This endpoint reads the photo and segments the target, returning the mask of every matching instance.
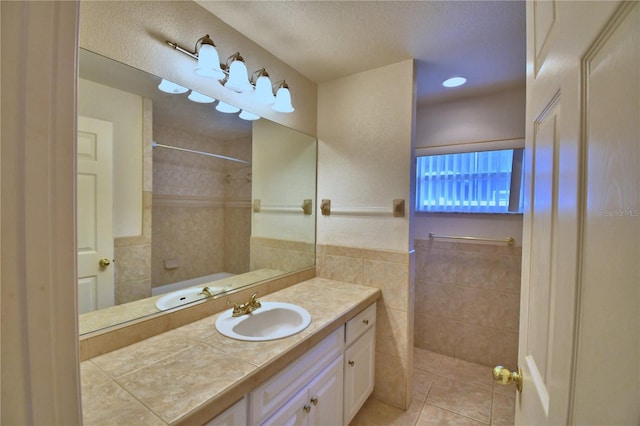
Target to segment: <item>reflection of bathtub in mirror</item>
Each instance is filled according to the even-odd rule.
[[[132,320],[161,312],[156,306],[156,302],[165,294],[158,294],[151,297],[86,313],[80,315],[79,325],[81,334],[97,331]],[[221,288],[225,290],[217,295],[223,295],[249,285],[278,277],[283,275],[283,271],[265,268],[237,275],[230,276],[213,281],[216,288]],[[212,281],[206,281],[200,288],[208,283],[212,283]],[[198,303],[191,301],[187,303]],[[181,285],[184,283],[176,283]]]
[[[234,276],[235,274],[224,272],[220,272],[208,275],[185,280],[170,284],[154,287],[152,289],[152,296],[162,295],[180,290],[198,286],[215,286],[211,283]],[[215,287],[219,287],[218,283],[216,283]]]

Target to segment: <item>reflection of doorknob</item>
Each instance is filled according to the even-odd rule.
[[[522,371],[519,366],[517,372],[512,372],[506,368],[502,366],[496,366],[493,370],[493,377],[495,381],[501,384],[506,385],[511,383],[515,383],[516,387],[519,392],[522,392],[522,380],[523,382]]]
[[[109,266],[111,264],[111,260],[107,258],[103,258],[99,260],[99,265],[101,268],[105,268]]]

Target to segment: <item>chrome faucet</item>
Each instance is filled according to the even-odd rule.
[[[257,293],[254,293],[250,298],[248,302],[238,305],[239,304],[234,304],[232,315],[232,317],[237,317],[249,314],[255,310],[261,307],[261,303],[256,299]]]

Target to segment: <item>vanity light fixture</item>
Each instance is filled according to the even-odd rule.
[[[179,94],[186,93],[189,89],[185,87],[179,85],[168,80],[164,79],[162,79],[160,85],[159,83],[158,89],[166,93],[173,94]]]
[[[257,120],[261,118],[260,116],[252,113],[245,110],[242,110],[239,115],[239,118],[246,120],[251,121]]]
[[[190,91],[192,92],[188,95],[188,99],[194,102],[201,103],[211,103],[215,102],[215,99],[206,95],[200,93],[195,91]]]
[[[199,61],[194,71],[198,75],[217,79],[225,88],[237,93],[251,93],[255,102],[260,104],[269,105],[277,112],[287,113],[295,110],[291,103],[291,94],[288,86],[283,79],[273,87],[266,69],[262,68],[254,73],[249,80],[247,69],[242,56],[237,52],[230,56],[224,64],[220,64],[218,53],[215,44],[208,34],[196,41],[195,50],[192,52],[171,41],[166,41],[167,45]],[[185,93],[183,92],[169,92],[173,93]]]
[[[235,113],[241,110],[239,108],[221,101],[219,101],[217,107],[216,105],[216,110],[226,113]]]
[[[452,77],[442,82],[442,85],[449,88],[456,87],[460,86],[466,83],[466,78],[458,76],[454,77]]]

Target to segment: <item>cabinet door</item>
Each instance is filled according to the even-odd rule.
[[[276,411],[273,415],[260,425],[268,426],[305,426],[309,424],[309,414],[311,410],[311,406],[309,400],[308,387],[301,390],[283,406]]]
[[[338,425],[342,424],[343,412],[343,357],[339,355],[309,386],[309,398],[307,405],[311,407],[309,425],[314,426]]]
[[[264,422],[260,424],[266,426],[305,426],[309,424],[309,412],[311,411],[311,407],[309,404],[309,394],[306,387],[296,394],[285,404],[281,407],[270,417]]]
[[[344,365],[344,424],[346,425],[351,421],[373,390],[375,379],[375,329],[371,328],[351,345],[345,350]]]

